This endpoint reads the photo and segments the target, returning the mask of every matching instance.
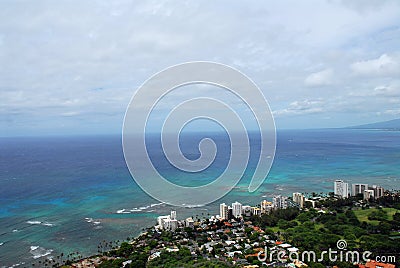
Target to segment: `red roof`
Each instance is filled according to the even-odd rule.
[[[264,232],[260,227],[254,226],[253,229],[255,231],[263,233]]]
[[[374,260],[369,260],[365,265],[361,264],[358,264],[358,267],[361,268],[395,268],[395,266],[394,264],[386,263],[377,262]]]

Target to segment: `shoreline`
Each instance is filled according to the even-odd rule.
[[[158,225],[154,225],[148,228],[147,227],[148,232],[143,232],[138,235],[132,240],[129,242],[128,240],[128,244],[133,245],[134,245],[144,239],[143,238],[143,237],[148,235],[149,231],[154,234],[154,232],[159,232],[156,230],[162,230],[162,228]],[[98,258],[101,256],[105,257],[107,254],[111,254],[110,252],[121,249],[122,244],[117,248],[113,249],[110,251],[106,252],[101,255],[95,255],[82,259],[78,262],[75,262],[72,267],[81,267],[77,264],[80,262],[91,259],[92,258]],[[210,216],[212,217],[208,218],[204,221],[205,220],[200,220],[200,223],[210,221],[212,220],[215,221],[215,216]],[[322,198],[325,198],[325,200],[329,200],[329,194],[327,194]],[[104,258],[103,261],[110,261],[111,259]],[[394,194],[399,195],[399,194],[398,190],[396,194],[395,192]],[[362,210],[361,206],[358,210]],[[341,200],[339,199],[335,199],[339,201]],[[85,267],[89,267],[91,266],[87,266]],[[320,210],[323,211],[325,210]]]

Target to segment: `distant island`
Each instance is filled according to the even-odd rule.
[[[373,123],[360,125],[356,126],[346,127],[348,129],[380,129],[391,130],[395,130],[399,131],[400,129],[400,119],[396,119],[392,120]]]

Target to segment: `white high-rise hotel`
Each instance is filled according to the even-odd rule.
[[[343,181],[344,180],[335,180],[334,185],[334,192],[335,196],[338,196],[343,198],[347,198],[349,195],[349,187],[348,183]]]
[[[273,197],[273,205],[274,209],[286,209],[288,206],[287,197],[279,195]]]
[[[221,203],[223,204],[220,204],[220,218],[223,219],[228,219],[228,207],[225,203]]]
[[[178,226],[178,222],[176,218],[176,211],[171,211],[170,215],[163,216],[159,216],[157,219],[158,224],[160,228],[166,230],[174,231],[176,230]]]
[[[299,207],[302,208],[304,207],[305,198],[303,194],[298,192],[294,192],[296,193],[293,193],[293,201],[298,204],[299,204]]]
[[[237,218],[242,216],[242,204],[236,201],[235,203],[232,203],[232,213],[233,217]]]
[[[362,184],[356,183],[358,184],[352,184],[352,196],[357,196],[357,194],[363,194],[365,190],[368,190],[368,184]]]

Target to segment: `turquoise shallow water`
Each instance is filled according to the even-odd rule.
[[[23,262],[28,264],[50,256],[79,251],[82,255],[89,255],[97,252],[97,246],[100,241],[122,239],[140,233],[143,227],[153,225],[157,216],[168,213],[172,208],[151,198],[138,188],[130,176],[123,158],[120,138],[111,136],[98,137],[28,138],[0,138],[0,267]],[[257,136],[251,136],[252,150],[249,166],[244,178],[235,189],[221,200],[205,207],[197,208],[177,208],[179,218],[198,215],[217,214],[219,201],[230,202],[238,200],[243,203],[254,204],[265,198],[269,198],[274,194],[289,194],[294,191],[309,192],[325,192],[332,191],[334,179],[341,178],[353,182],[363,182],[371,184],[379,184],[388,189],[399,188],[400,172],[400,132],[387,131],[353,130],[309,130],[305,131],[279,131],[276,158],[268,178],[256,193],[247,192],[248,182],[256,163],[259,148]],[[218,154],[215,163],[204,173],[191,177],[174,169],[161,154],[161,149],[155,136],[149,150],[152,158],[159,171],[172,181],[184,185],[197,185],[209,182],[224,170],[229,156],[229,142],[225,134],[211,134],[218,146]],[[198,157],[197,143],[202,135],[189,134],[182,141],[183,152],[191,159]]]

